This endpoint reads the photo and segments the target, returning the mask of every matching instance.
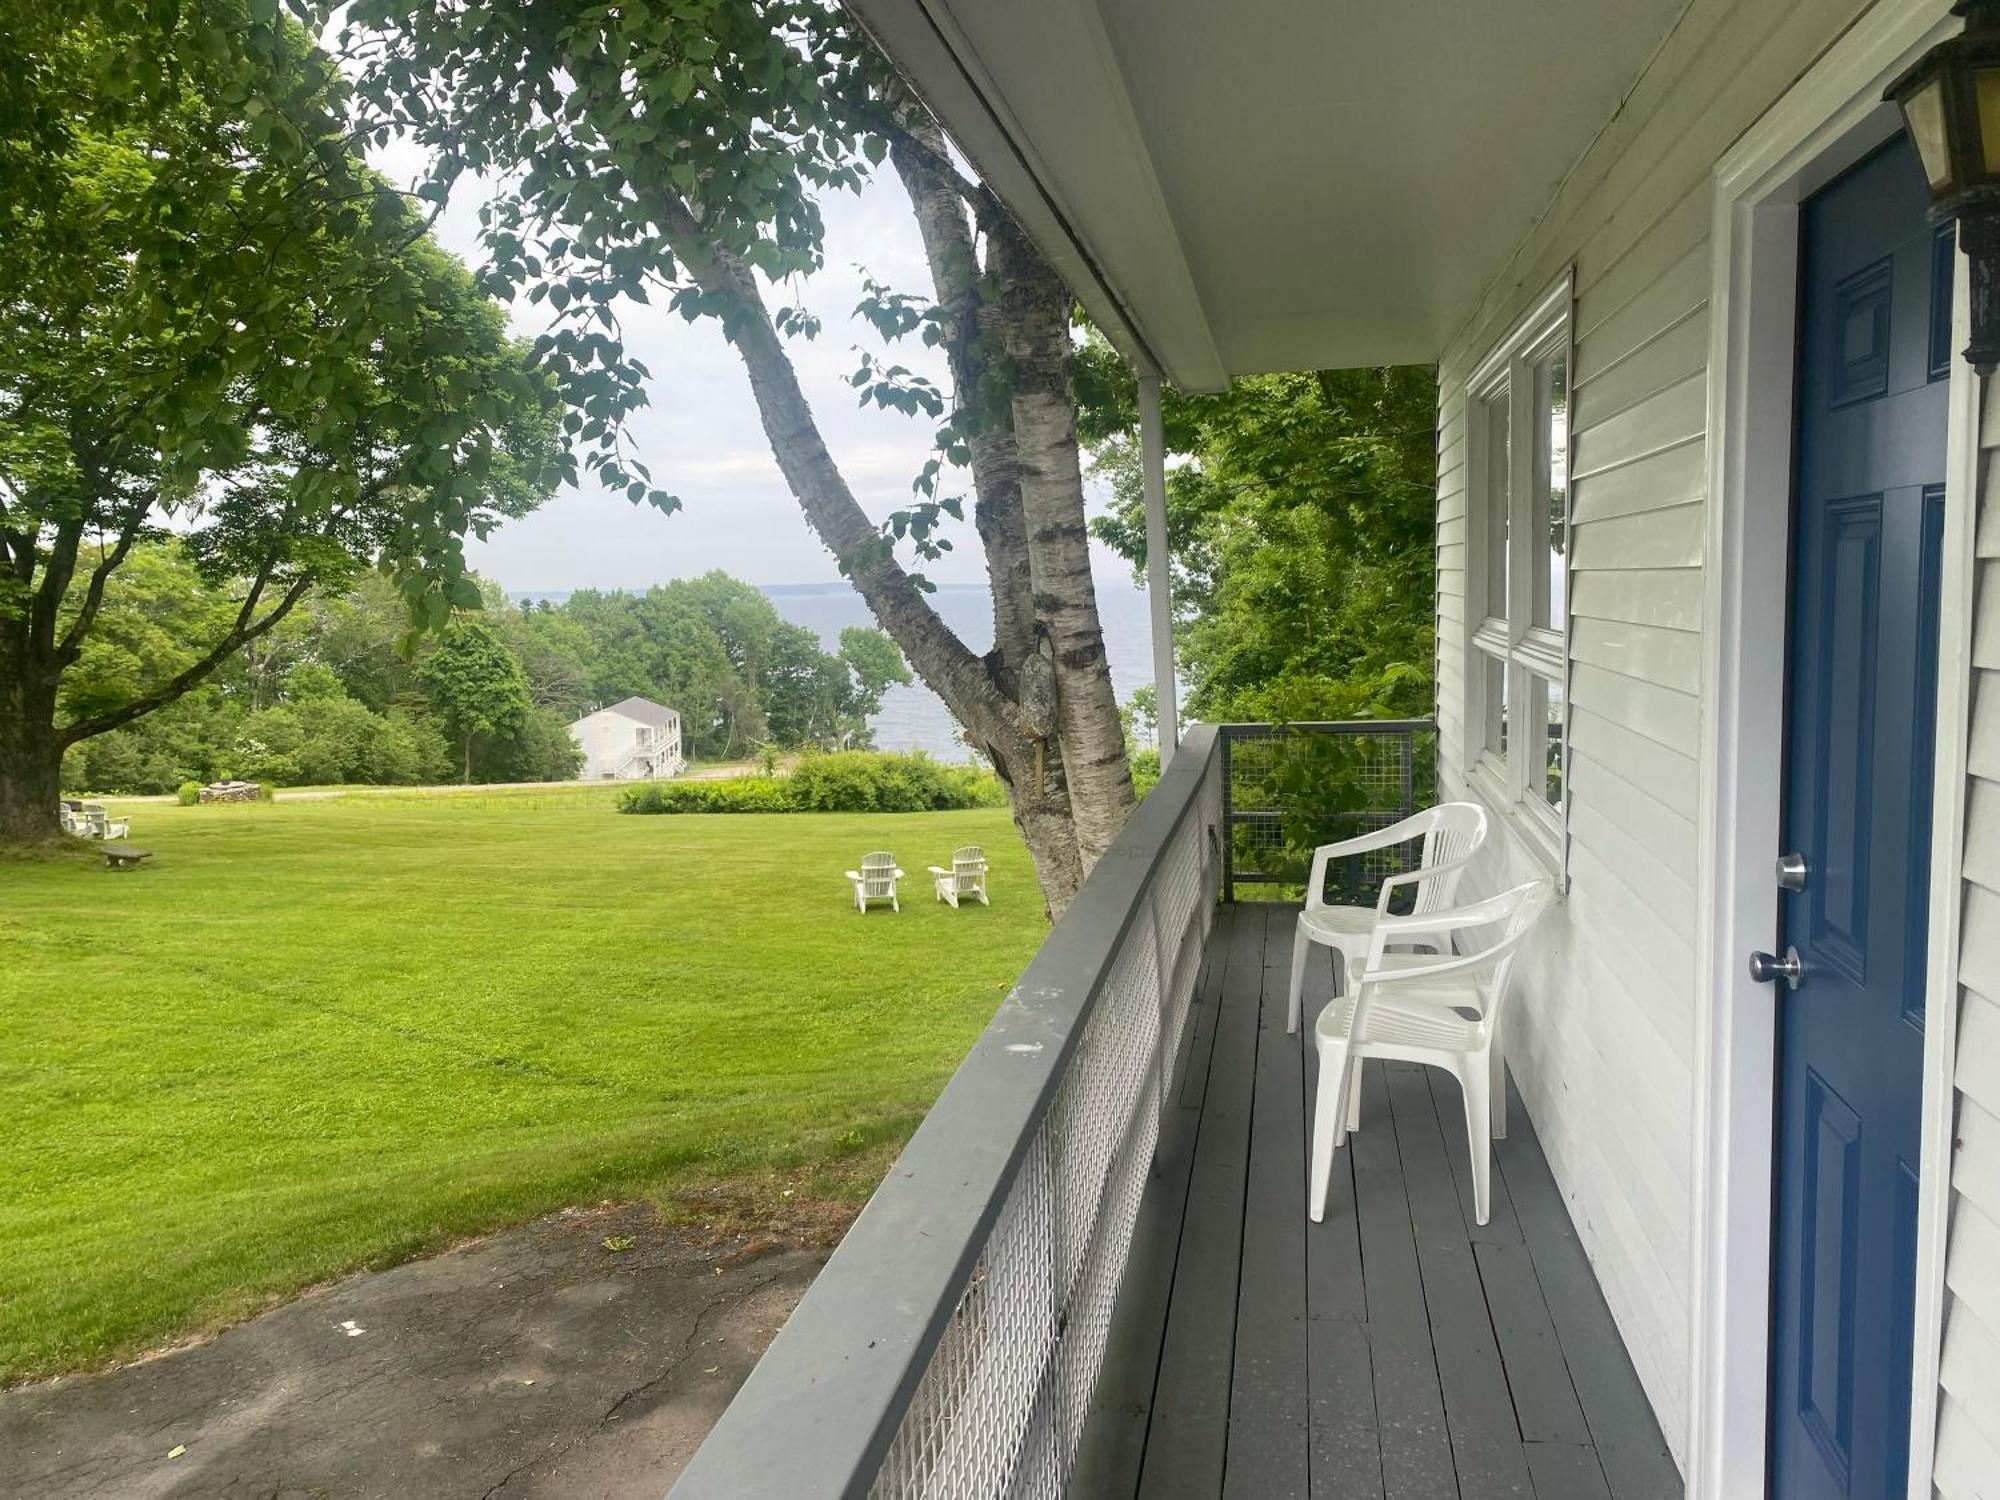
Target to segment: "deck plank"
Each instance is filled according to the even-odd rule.
[[[1510,1136],[1496,1146],[1496,1166],[1505,1173],[1540,1285],[1605,1478],[1614,1500],[1681,1500],[1685,1489],[1618,1332],[1519,1097],[1510,1099]]]
[[[1306,1157],[1317,1067],[1309,1023],[1333,989],[1331,962],[1309,967],[1302,1036],[1283,1032],[1293,908],[1246,903],[1222,908],[1210,944],[1079,1463],[1069,1493],[1089,1497],[1313,1496],[1313,1500],[1665,1500],[1682,1495],[1679,1479],[1519,1098],[1510,1101],[1511,1138],[1496,1144],[1492,1223],[1474,1226],[1459,1089],[1437,1070],[1371,1062],[1363,1071],[1363,1126],[1337,1156],[1325,1222],[1305,1221]]]
[[[1383,1500],[1383,1480],[1354,1177],[1355,1151],[1345,1149],[1336,1155],[1325,1220],[1306,1225],[1307,1281],[1307,1370],[1310,1481],[1313,1500]],[[1302,1122],[1308,1151],[1318,1076],[1318,1060],[1310,1023],[1331,996],[1332,968],[1317,962],[1308,968],[1302,1009],[1304,1020],[1297,1042],[1301,1052]]]
[[[1441,1069],[1426,1069],[1427,1076],[1443,1136],[1450,1147],[1448,1158],[1470,1237],[1474,1243],[1522,1243],[1522,1233],[1504,1177],[1498,1171],[1491,1172],[1488,1226],[1477,1226],[1469,1144],[1464,1123],[1463,1094],[1455,1079]]]
[[[1531,1257],[1525,1244],[1482,1244],[1474,1246],[1523,1441],[1587,1446],[1591,1439]]]
[[[1245,921],[1240,906],[1224,968],[1207,1092],[1201,1114],[1183,1228],[1138,1494],[1144,1497],[1218,1497],[1222,1491],[1228,1437],[1229,1393],[1233,1364],[1258,1021],[1264,970],[1265,921]]]
[[[1309,1495],[1305,1216],[1300,1211],[1300,1186],[1305,1174],[1302,1057],[1296,1041],[1285,1031],[1292,923],[1289,907],[1268,906],[1252,1117],[1224,1496],[1276,1500],[1306,1500]]]
[[[1388,1069],[1390,1094],[1434,1351],[1461,1500],[1532,1500],[1533,1491],[1510,1393],[1449,1159],[1448,1148],[1425,1068],[1397,1063]]]
[[[1587,1446],[1533,1442],[1526,1446],[1527,1458],[1535,1486],[1536,1500],[1610,1500],[1610,1493],[1595,1451]]]
[[[1219,1004],[1235,908],[1224,906],[1217,913],[1188,1025],[1189,1038],[1175,1067],[1169,1097],[1176,1102],[1163,1113],[1158,1147],[1135,1225],[1117,1306],[1073,1475],[1073,1493],[1114,1500],[1135,1495],[1143,1462],[1200,1123],[1200,1107],[1212,1058],[1213,1016]],[[1205,1041],[1196,1031],[1195,1020],[1204,1013],[1209,1017]],[[1177,1102],[1192,1097],[1192,1108]]]

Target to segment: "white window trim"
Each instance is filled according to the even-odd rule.
[[[1568,577],[1575,526],[1569,498],[1573,463],[1565,463],[1564,608],[1561,620],[1549,626],[1532,625],[1534,541],[1541,534],[1543,490],[1531,482],[1534,459],[1528,410],[1534,365],[1560,349],[1571,396],[1574,388],[1573,277],[1567,270],[1493,347],[1472,373],[1466,385],[1467,524],[1465,677],[1466,773],[1467,784],[1505,820],[1561,882],[1567,879],[1568,786],[1559,809],[1546,802],[1539,779],[1540,754],[1526,743],[1531,679],[1539,676],[1564,694],[1562,766],[1569,764]],[[1486,411],[1502,397],[1509,401],[1509,597],[1497,611],[1488,598],[1489,527]],[[1504,762],[1486,747],[1486,662],[1493,657],[1505,662],[1511,718],[1509,752]],[[1573,457],[1573,425],[1564,438]]]

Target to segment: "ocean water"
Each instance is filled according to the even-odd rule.
[[[1133,585],[1121,567],[1112,576],[1100,568],[1095,579],[1113,685],[1121,704],[1151,678],[1150,628],[1146,593]],[[890,688],[879,713],[870,721],[877,747],[886,750],[922,750],[939,760],[968,761],[973,753],[959,738],[956,724],[942,700],[920,682]],[[818,632],[826,649],[837,650],[840,631],[847,626],[876,624],[863,601],[850,585],[844,584],[767,586],[763,589],[783,618]],[[992,644],[991,598],[984,585],[941,585],[929,598],[935,610],[974,652],[985,652]]]
[[[1152,680],[1150,625],[1147,597],[1121,565],[1097,567],[1094,579],[1114,689],[1121,705],[1140,687]],[[870,724],[877,747],[886,750],[921,750],[940,760],[964,762],[974,759],[945,703],[918,680],[907,686],[892,686]],[[859,595],[845,581],[824,584],[759,586],[783,618],[816,631],[828,651],[838,651],[840,630],[853,625],[874,626],[876,622]],[[989,650],[993,636],[990,594],[985,584],[940,585],[930,597],[933,607],[974,653]],[[516,603],[545,600],[558,605],[569,596],[567,590],[509,591]]]

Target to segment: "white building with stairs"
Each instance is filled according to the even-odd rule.
[[[584,780],[647,780],[674,776],[687,769],[682,750],[681,718],[677,711],[634,695],[573,722],[568,730],[586,757],[578,776]]]

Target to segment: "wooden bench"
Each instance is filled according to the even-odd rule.
[[[141,862],[151,857],[151,852],[126,845],[121,847],[104,846],[102,850],[108,868],[115,870],[129,870],[138,868]]]

